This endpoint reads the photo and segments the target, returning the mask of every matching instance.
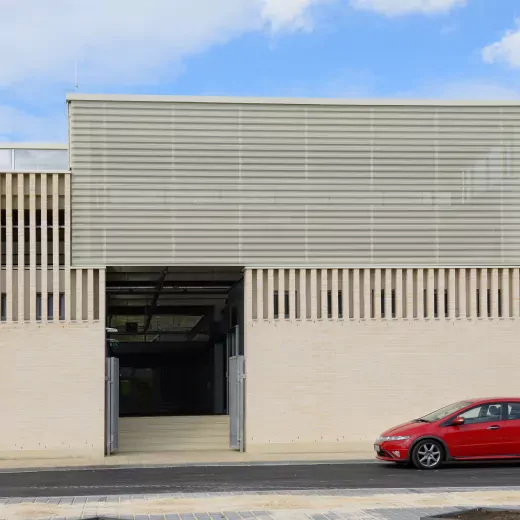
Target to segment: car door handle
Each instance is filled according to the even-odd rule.
[[[496,425],[492,426],[491,426],[487,429],[490,430],[499,430],[500,428],[500,426]]]

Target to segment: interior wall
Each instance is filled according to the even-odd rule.
[[[351,449],[370,450],[374,439],[388,428],[418,417],[452,402],[467,398],[520,394],[520,380],[518,376],[520,320],[505,320],[357,321],[324,321],[278,320],[248,321],[246,333],[247,385],[246,408],[246,439],[248,451],[296,448],[300,450]]]
[[[0,457],[9,458],[34,457],[69,457],[82,456],[102,458],[104,454],[104,411],[105,365],[104,324],[48,324],[40,326],[35,324],[5,326],[0,329],[0,409],[2,413],[2,431],[0,437]]]

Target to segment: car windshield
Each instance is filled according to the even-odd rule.
[[[428,422],[434,422],[443,419],[456,412],[462,409],[471,404],[471,401],[462,401],[447,406],[418,419],[421,421]]]

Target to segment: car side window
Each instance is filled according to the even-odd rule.
[[[468,410],[459,416],[465,419],[465,424],[473,424],[489,422],[494,421],[498,421],[502,419],[502,404],[498,403],[491,403],[477,406]]]
[[[507,406],[507,419],[510,420],[520,420],[520,402],[518,403],[508,403]]]

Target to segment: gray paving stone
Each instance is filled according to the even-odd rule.
[[[75,505],[83,508],[81,518],[86,519],[98,516],[97,511],[108,503],[128,502],[132,500],[147,500],[176,497],[201,498],[214,497],[278,495],[301,496],[373,496],[381,494],[410,494],[443,493],[476,491],[475,488],[468,489],[464,488],[410,489],[366,489],[362,490],[350,489],[312,490],[303,490],[240,492],[194,493],[196,494],[170,493],[146,495],[141,494],[133,495],[80,497],[0,498],[0,505],[5,505],[36,502],[64,505]],[[355,512],[349,511],[324,511],[319,513],[309,512],[305,515],[312,520],[419,520],[426,517],[449,512],[454,512],[469,508],[455,507],[428,508],[427,507],[408,509],[369,509]],[[120,520],[272,520],[273,516],[270,511],[242,511],[202,512],[195,514],[178,514],[173,511],[166,515],[127,515],[119,516]],[[51,520],[78,520],[78,517],[65,519],[56,515]],[[499,489],[520,490],[518,486]],[[520,511],[520,505],[508,508]],[[480,491],[489,491],[490,488],[479,488]]]
[[[396,510],[390,515],[383,515],[381,512],[379,513],[380,517],[389,520],[421,520],[421,516],[413,511],[408,510]]]

